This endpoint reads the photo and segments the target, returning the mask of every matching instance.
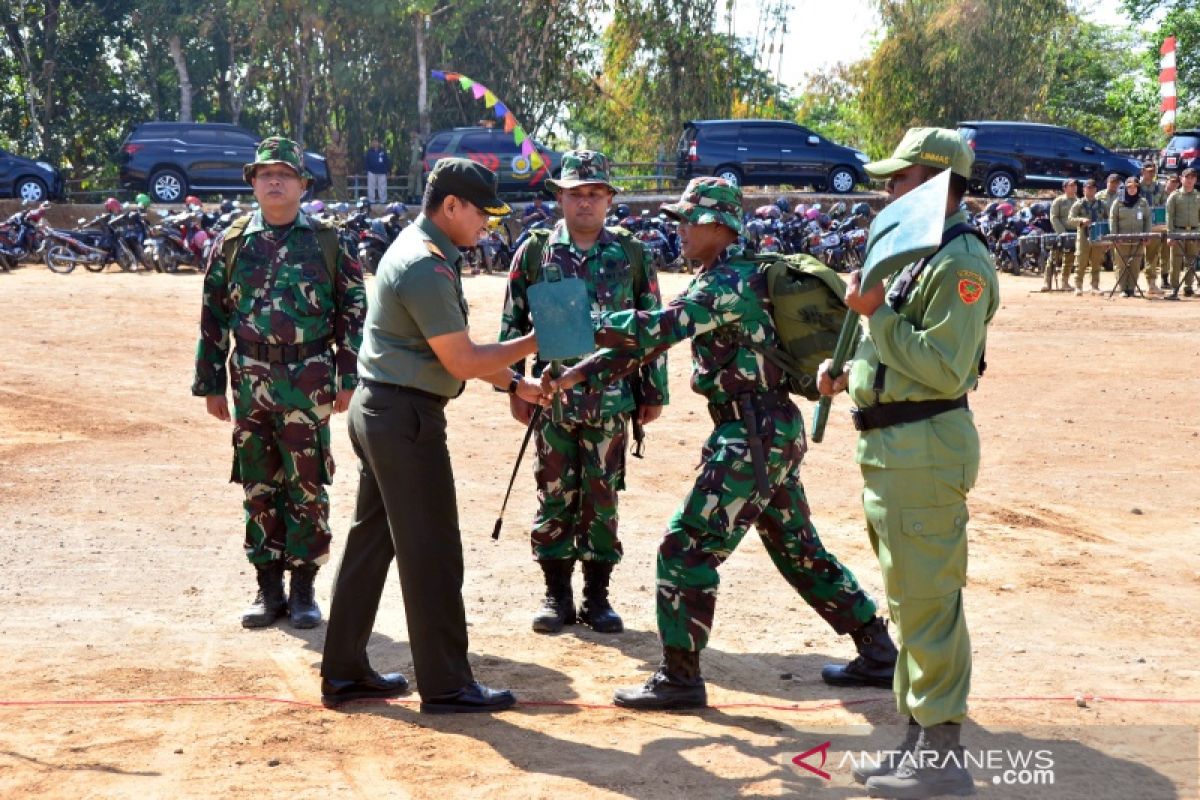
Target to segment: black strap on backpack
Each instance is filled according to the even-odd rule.
[[[889,290],[886,301],[893,310],[898,312],[915,289],[920,276],[930,261],[952,241],[963,235],[973,235],[987,248],[987,241],[981,232],[968,223],[960,222],[946,230],[937,249],[931,254],[904,268]],[[872,386],[878,405],[883,390],[887,365],[881,361],[876,370]],[[981,352],[979,367],[979,376],[983,375],[986,369],[986,362]]]

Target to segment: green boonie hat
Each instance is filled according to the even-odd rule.
[[[863,169],[874,178],[886,178],[899,171],[913,165],[922,165],[940,169],[949,168],[954,174],[970,179],[974,154],[962,136],[953,130],[941,128],[919,127],[909,129],[890,158],[866,164]]]
[[[611,172],[611,164],[607,156],[600,152],[591,150],[571,150],[562,155],[559,179],[546,179],[545,184],[554,191],[592,184],[605,186],[615,193],[622,190],[610,182]]]
[[[677,202],[661,205],[659,210],[680,221],[698,225],[714,223],[721,224],[732,229],[740,235],[744,233],[742,221],[742,194],[740,188],[722,179],[711,177],[700,177],[690,181]]]
[[[298,144],[294,141],[281,136],[273,136],[262,140],[257,146],[255,161],[244,165],[243,170],[243,176],[246,183],[251,183],[258,165],[267,164],[283,164],[292,168],[303,180],[312,180],[313,176],[304,165],[303,154]]]
[[[494,172],[481,164],[466,158],[442,158],[436,162],[427,179],[430,185],[435,185],[446,194],[463,198],[492,216],[504,216],[511,211],[510,207],[497,197],[498,179]]]

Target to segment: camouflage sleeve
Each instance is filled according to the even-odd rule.
[[[231,307],[228,288],[228,280],[223,255],[224,233],[218,235],[209,252],[205,273],[201,314],[200,335],[196,350],[194,379],[191,394],[198,396],[225,395],[227,383],[226,363],[229,349]]]
[[[366,298],[363,275],[359,262],[339,247],[338,252],[338,265],[334,289],[338,299],[334,333],[337,345],[335,359],[338,390],[353,390],[357,384],[357,360],[362,341],[366,309]]]
[[[526,262],[530,241],[528,238],[514,255],[511,262],[499,333],[499,341],[506,341],[518,338],[529,333],[532,329],[527,297]],[[511,365],[518,374],[526,375],[525,358]]]
[[[686,291],[672,300],[666,307],[656,311],[623,311],[605,315],[595,338],[596,344],[609,350],[601,350],[581,362],[579,369],[593,388],[599,388],[631,372],[638,364],[656,357],[678,342],[737,321],[745,314],[741,281],[734,273],[724,270],[700,273]]]
[[[640,380],[638,384],[640,395],[637,399],[639,405],[652,406],[665,406],[669,403],[668,358],[665,346],[658,357],[646,361],[640,365]],[[656,267],[649,253],[643,253],[644,275],[643,285],[638,287],[637,310],[654,311],[661,309],[662,305]]]

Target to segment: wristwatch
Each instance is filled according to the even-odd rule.
[[[508,394],[512,395],[515,394],[520,383],[521,379],[519,375],[514,372],[511,377],[510,381],[506,390]]]

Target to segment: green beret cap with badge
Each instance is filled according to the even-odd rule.
[[[469,159],[461,158],[442,158],[435,163],[427,179],[430,185],[436,185],[444,194],[456,196],[466,200],[492,216],[505,216],[511,211],[510,207],[498,197],[498,178],[492,170]]]
[[[928,166],[940,170],[949,168],[954,174],[970,179],[975,154],[960,134],[950,129],[926,127],[917,127],[908,130],[890,158],[866,164],[863,169],[874,178],[886,178],[901,170],[914,165]]]
[[[265,164],[283,164],[293,169],[302,179],[311,181],[313,177],[304,164],[303,152],[298,144],[293,140],[280,136],[272,136],[262,140],[257,146],[255,160],[243,166],[243,179],[248,183],[252,182],[257,166]]]
[[[561,160],[559,179],[546,179],[545,183],[553,192],[585,185],[603,185],[615,193],[620,192],[621,188],[611,183],[611,163],[606,155],[600,152],[591,150],[572,150],[564,153]]]
[[[740,188],[722,179],[711,177],[693,178],[688,184],[677,202],[661,205],[660,210],[678,221],[698,225],[715,223],[725,225],[741,235],[744,231],[742,220],[742,194]]]

